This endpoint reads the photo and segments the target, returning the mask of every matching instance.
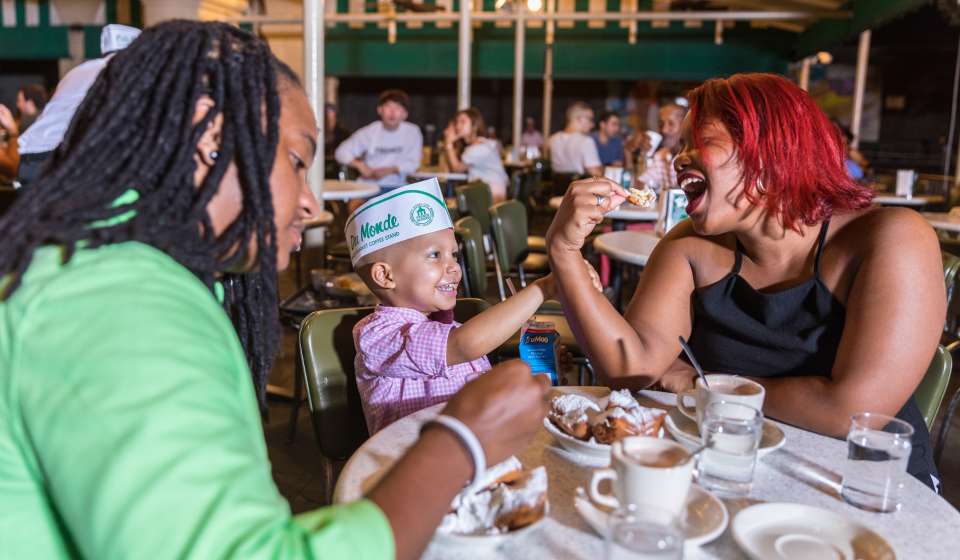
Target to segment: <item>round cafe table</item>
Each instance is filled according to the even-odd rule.
[[[905,476],[905,502],[900,512],[883,514],[862,511],[844,502],[838,494],[841,467],[847,453],[846,442],[778,423],[786,436],[785,445],[760,459],[755,472],[753,489],[747,498],[724,501],[731,522],[741,509],[759,502],[792,502],[823,508],[860,523],[887,540],[900,560],[924,559],[955,559],[960,546],[960,512],[913,477]],[[548,498],[551,506],[548,518],[538,527],[485,556],[473,550],[432,543],[424,554],[423,559],[465,559],[486,558],[501,559],[560,558],[572,560],[601,560],[604,556],[603,541],[574,510],[574,498],[577,487],[588,488],[593,468],[567,460],[569,456],[542,427],[530,445],[517,457],[526,468],[544,465],[548,473]],[[373,436],[358,449],[344,467],[334,494],[334,502],[341,503],[361,498],[380,479],[399,456],[415,442],[422,422],[439,412],[443,405],[437,405],[399,420]],[[747,558],[734,541],[729,526],[715,541],[686,551],[686,560]],[[672,407],[676,402],[673,394],[642,390],[640,400],[646,406]],[[604,390],[596,387],[583,387],[582,391]]]
[[[345,201],[354,199],[367,198],[373,197],[379,193],[380,189],[377,184],[357,181],[344,181],[329,179],[323,181],[323,187],[322,198],[326,201]]]
[[[936,213],[926,212],[922,214],[931,226],[937,229],[954,233],[960,233],[960,215],[956,215],[948,213]]]
[[[644,209],[628,203],[624,203],[621,207],[605,214],[605,217],[613,220],[613,229],[616,231],[623,230],[626,222],[654,222],[658,220],[659,213],[655,210]],[[551,209],[559,209],[563,199],[562,195],[549,198],[548,204]]]
[[[593,244],[596,251],[611,258],[611,274],[615,305],[619,310],[622,296],[622,280],[619,262],[640,267],[645,266],[649,257],[659,241],[659,237],[652,231],[624,231],[620,230],[601,234],[595,238]]]
[[[909,197],[900,195],[882,194],[877,194],[873,199],[873,203],[885,206],[893,206],[922,207],[931,204],[938,204],[944,201],[943,196],[935,195],[916,195]]]

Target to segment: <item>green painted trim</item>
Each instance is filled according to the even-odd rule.
[[[117,20],[117,0],[105,0],[105,15],[107,23],[119,23]]]
[[[130,25],[143,29],[142,7],[141,0],[130,0],[130,7],[131,21]]]
[[[802,33],[795,39],[793,49],[793,59],[799,59],[822,50],[830,49],[865,30],[874,28],[886,22],[930,3],[930,0],[852,0],[853,18],[849,20],[823,20],[815,24]]]
[[[555,47],[555,77],[559,79],[653,79],[697,81],[716,76],[748,71],[786,73],[790,56],[775,44],[746,42],[730,36],[721,47],[694,35],[674,37],[653,35],[639,36],[637,44],[631,46],[626,40],[626,30],[608,31],[601,33],[576,33],[572,29],[569,35],[559,35]],[[351,34],[332,29],[325,46],[325,64],[329,75],[367,77],[454,78],[456,74],[457,46],[455,34],[449,31],[442,36],[424,29],[424,34],[400,33],[396,45],[387,44],[381,32],[367,35],[361,29]],[[513,42],[510,30],[478,30],[473,49],[473,75],[478,78],[511,78],[513,73]],[[542,77],[544,52],[541,32],[530,30],[525,53],[525,77],[535,79]]]
[[[444,201],[438,198],[433,194],[422,190],[406,190],[381,199],[372,201],[360,207],[349,217],[345,223],[344,228],[346,230],[350,223],[362,213],[377,206],[400,196],[408,194],[421,194],[435,201],[442,207],[446,207]]]
[[[97,58],[101,57],[101,48],[100,39],[103,26],[83,26],[84,39],[84,58],[89,59]]]
[[[50,9],[49,0],[39,0],[38,4],[39,14],[39,25],[45,27],[50,26]]]
[[[16,24],[19,27],[27,27],[26,22],[26,5],[25,0],[15,0],[15,4]]]
[[[47,26],[45,27],[8,27],[0,28],[0,59],[43,60],[50,59],[69,58],[68,26]]]

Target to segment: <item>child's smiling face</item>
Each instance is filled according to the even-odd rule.
[[[457,290],[462,274],[458,259],[459,248],[452,229],[445,229],[407,240],[385,249],[377,255],[369,272],[362,274],[365,278],[369,276],[373,280],[371,287],[386,305],[415,309],[427,314],[437,311],[453,309],[456,304]]]

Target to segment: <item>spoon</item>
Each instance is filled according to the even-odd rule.
[[[702,368],[694,356],[684,337],[679,336],[679,342],[684,352],[697,372],[705,387],[709,390],[709,385],[706,379],[704,372]]]

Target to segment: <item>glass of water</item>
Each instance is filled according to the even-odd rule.
[[[678,560],[683,558],[684,533],[681,521],[670,512],[653,507],[630,504],[622,507],[610,514],[606,539],[606,560]]]
[[[700,430],[703,443],[705,447],[701,453],[698,465],[698,484],[724,497],[742,497],[748,495],[751,490],[759,443],[762,435],[763,414],[755,408],[741,403],[722,401],[714,401],[705,409]]]
[[[861,509],[877,512],[892,512],[900,508],[907,463],[912,449],[911,439],[914,431],[910,424],[894,417],[876,413],[864,412],[852,416],[850,429],[847,436],[848,452],[843,468],[843,477],[841,494],[846,501]]]

